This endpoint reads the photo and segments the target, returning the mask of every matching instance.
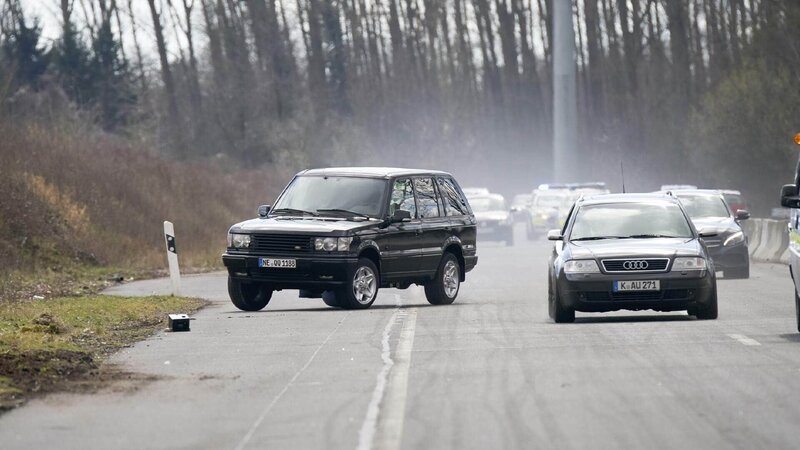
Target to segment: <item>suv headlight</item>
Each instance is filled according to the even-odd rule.
[[[570,274],[593,273],[599,273],[599,268],[595,260],[570,260],[565,263],[564,269],[565,273]]]
[[[678,257],[673,261],[672,271],[684,271],[703,270],[707,270],[707,263],[705,259],[701,257]]]
[[[348,252],[354,237],[339,237],[341,238],[330,237],[326,238],[316,238],[314,242],[315,250],[331,252],[335,251],[342,252]]]
[[[744,242],[745,238],[744,233],[741,231],[737,231],[739,232],[736,232],[731,235],[724,241],[723,246],[735,245]]]
[[[249,248],[251,241],[251,235],[247,234],[231,233],[229,231],[227,242],[229,248]]]

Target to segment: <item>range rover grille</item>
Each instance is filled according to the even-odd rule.
[[[308,236],[289,235],[277,234],[254,234],[251,239],[250,251],[264,254],[297,253],[310,253],[312,250],[312,238]]]

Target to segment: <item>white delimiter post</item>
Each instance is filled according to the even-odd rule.
[[[180,271],[179,270],[178,255],[175,237],[174,226],[172,222],[166,221],[164,223],[164,232],[170,276],[173,290],[173,295],[177,296],[181,295]]]
[[[554,119],[553,150],[555,181],[561,182],[575,181],[568,174],[575,170],[577,158],[577,109],[576,86],[575,47],[575,38],[573,25],[572,0],[553,0],[554,11],[553,18],[554,41],[553,46]]]

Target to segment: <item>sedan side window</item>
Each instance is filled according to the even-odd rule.
[[[394,182],[389,209],[389,217],[393,216],[397,210],[410,211],[412,219],[417,217],[417,209],[414,196],[411,179],[399,179]]]
[[[439,208],[439,204],[432,178],[414,178],[414,185],[416,192],[419,206],[420,218],[431,218],[440,216]]]

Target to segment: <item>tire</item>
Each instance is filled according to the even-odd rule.
[[[323,301],[327,306],[334,307],[341,307],[338,297],[334,291],[324,291],[321,297]]]
[[[724,278],[729,279],[748,279],[750,275],[750,269],[749,264],[745,266],[738,268],[725,270],[723,273]]]
[[[548,298],[548,309],[550,317],[554,320],[555,323],[573,323],[575,320],[575,313],[574,309],[563,306],[559,299],[557,292],[557,288],[550,283]]]
[[[707,304],[698,303],[695,310],[697,319],[702,320],[714,320],[718,318],[718,310],[717,291],[715,286],[712,296],[711,301]]]
[[[229,296],[234,306],[243,311],[258,311],[266,307],[271,298],[274,291],[267,286],[260,283],[247,283],[228,277],[228,290]]]
[[[335,292],[335,301],[339,305],[334,305],[347,309],[367,309],[373,304],[377,296],[380,284],[380,279],[379,272],[373,261],[367,258],[360,258],[356,267],[345,286]],[[329,306],[333,306],[326,299],[324,294],[323,299]]]
[[[451,253],[445,253],[441,260],[434,279],[426,284],[424,288],[426,297],[429,303],[435,305],[445,305],[452,304],[455,300],[460,289],[461,275],[461,270],[457,257]]]
[[[795,291],[796,315],[797,325],[798,332],[800,332],[800,294],[799,296],[796,290]]]

